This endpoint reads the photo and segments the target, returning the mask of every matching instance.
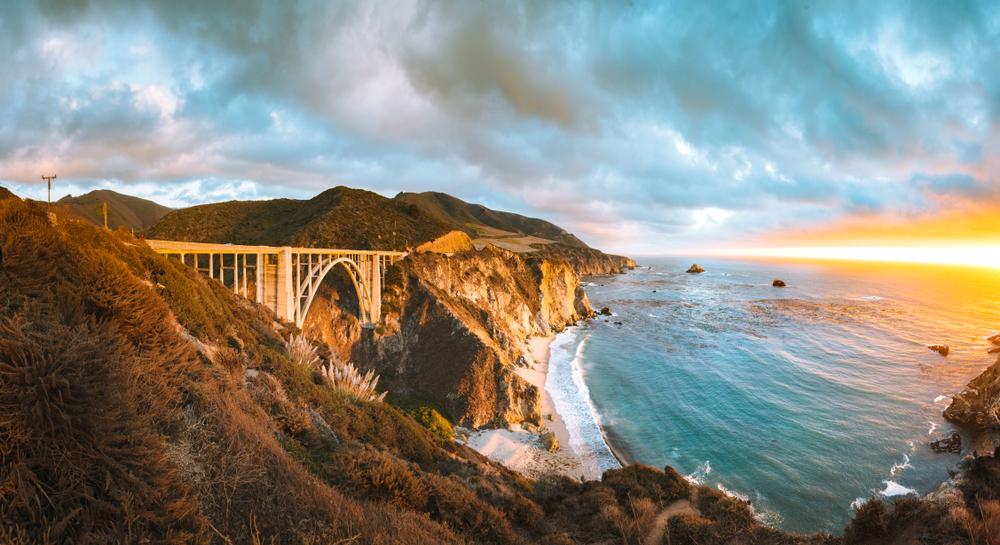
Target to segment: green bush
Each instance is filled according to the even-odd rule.
[[[449,421],[442,416],[436,410],[426,407],[420,407],[411,413],[415,419],[428,429],[440,437],[447,440],[454,439],[454,432],[452,426]]]

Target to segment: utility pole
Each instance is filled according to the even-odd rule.
[[[52,179],[54,179],[58,176],[54,175],[50,176],[44,176],[43,174],[42,178],[48,181],[48,203],[47,207],[50,208],[51,206],[51,185]]]

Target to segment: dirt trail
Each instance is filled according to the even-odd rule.
[[[661,545],[666,529],[667,520],[673,515],[681,513],[689,513],[700,517],[700,512],[693,506],[693,502],[697,502],[697,491],[695,488],[690,499],[686,498],[677,500],[668,505],[656,518],[653,523],[652,527],[646,537],[645,542],[646,545]]]

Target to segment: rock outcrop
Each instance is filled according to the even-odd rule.
[[[948,421],[972,427],[977,436],[977,444],[985,447],[980,452],[993,452],[989,445],[983,445],[983,438],[996,437],[1000,430],[1000,357],[997,361],[976,378],[972,380],[964,390],[953,398],[952,402],[943,414]],[[991,444],[994,448],[999,445]]]
[[[931,441],[929,445],[932,451],[938,453],[961,453],[962,445],[961,435],[957,432],[953,432],[951,436],[947,437],[943,437],[933,441]]]
[[[775,279],[772,284],[773,287],[786,287],[786,283],[783,281],[779,279]]]
[[[328,300],[306,318],[306,333],[336,345],[341,359],[349,359],[361,367],[374,369],[384,378],[381,386],[400,396],[430,400],[457,425],[468,428],[499,427],[522,421],[539,422],[540,391],[512,371],[515,366],[527,366],[533,363],[523,341],[530,337],[558,331],[593,313],[574,269],[564,261],[517,254],[490,246],[482,250],[460,253],[450,256],[430,253],[412,254],[398,264],[398,285],[387,276],[382,321],[375,330],[360,330],[350,296],[332,295],[329,289],[319,294]]]
[[[950,350],[949,346],[945,345],[931,345],[927,348],[938,353],[942,356],[946,356],[949,354]]]
[[[551,260],[564,260],[573,268],[578,276],[594,276],[614,274],[621,274],[636,267],[636,262],[628,257],[606,254],[596,249],[575,247],[562,244],[547,244],[545,245],[534,245],[539,251],[533,252],[535,256]]]
[[[706,271],[702,268],[696,263],[695,263],[685,272],[690,273],[702,273]]]

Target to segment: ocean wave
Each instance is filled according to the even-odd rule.
[[[860,298],[860,299],[867,300],[881,300],[885,299],[883,297],[875,296],[865,296]]]
[[[934,433],[934,432],[937,428],[937,423],[931,422],[927,422],[931,424],[931,428],[928,431],[928,435],[930,435]]]
[[[904,460],[902,464],[898,463],[893,465],[890,470],[890,476],[896,476],[897,471],[902,471],[903,469],[912,468],[909,457],[905,454],[903,454]]]
[[[593,475],[601,475],[604,471],[621,467],[605,440],[601,425],[601,419],[591,400],[589,390],[584,380],[584,374],[580,364],[589,335],[580,339],[574,352],[572,344],[578,340],[578,328],[569,328],[566,332],[559,334],[551,345],[550,364],[545,386],[553,400],[556,410],[562,417],[570,436],[569,446],[579,457],[581,461]]]
[[[912,441],[907,441],[907,445],[910,447],[910,451],[913,452],[916,450],[916,447],[914,442]]]
[[[749,497],[743,494],[730,490],[725,487],[720,483],[716,485],[718,489],[726,495],[733,498],[738,499],[745,502],[749,502]]]
[[[937,396],[934,400],[934,403],[939,403],[948,399],[949,399],[949,396],[945,395],[939,395],[941,396]]]
[[[708,459],[692,473],[684,477],[686,480],[695,485],[704,485],[706,476],[711,473],[711,468],[710,461]]]
[[[851,508],[856,510],[858,509],[865,504],[868,500],[869,499],[865,498],[858,497],[852,502],[850,506]]]
[[[893,481],[887,480],[883,480],[883,482],[886,486],[885,490],[879,492],[880,495],[887,497],[897,496],[911,494],[916,494],[916,490],[899,484]]]

